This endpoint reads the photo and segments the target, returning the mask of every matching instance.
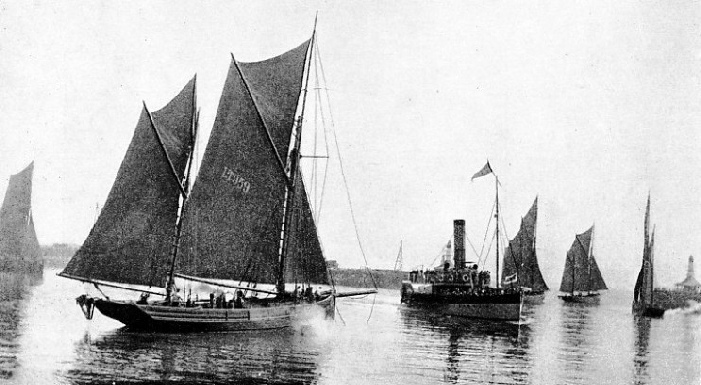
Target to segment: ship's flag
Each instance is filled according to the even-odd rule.
[[[483,168],[472,176],[471,181],[475,179],[476,178],[480,177],[493,173],[493,171],[489,163],[489,161],[487,161],[487,162]]]
[[[518,274],[513,274],[504,278],[504,284],[508,285],[510,284],[517,283],[518,280],[517,275]]]

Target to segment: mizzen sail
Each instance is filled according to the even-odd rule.
[[[309,40],[295,49],[275,58],[255,63],[239,63],[233,60],[225,83],[213,129],[191,194],[184,208],[181,253],[178,257],[176,271],[182,274],[199,277],[275,283],[277,278],[280,241],[285,195],[288,178],[285,172],[287,153],[302,85],[304,67]]]
[[[154,286],[164,286],[171,254],[182,184],[185,178],[185,170],[193,145],[192,131],[195,105],[195,79],[193,78],[169,104],[151,115],[144,105],[131,142],[123,160],[114,183],[99,217],[86,240],[61,274],[72,278]]]
[[[4,270],[25,269],[40,270],[43,265],[40,248],[35,231],[31,209],[32,180],[33,172],[33,161],[22,171],[10,177],[8,186],[0,212],[0,268]]]

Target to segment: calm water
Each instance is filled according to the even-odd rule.
[[[42,279],[0,274],[0,382],[30,384],[114,382],[201,383],[431,384],[436,383],[573,384],[701,384],[701,311],[675,311],[658,320],[636,320],[630,313],[631,293],[613,290],[604,294],[599,304],[591,306],[565,305],[551,292],[541,303],[527,306],[525,325],[463,321],[428,315],[400,306],[398,292],[383,291],[374,298],[339,300],[339,313],[335,322],[316,321],[286,331],[261,334],[152,335],[130,333],[96,311],[93,321],[86,321],[73,299],[84,291],[82,284],[56,277],[56,270],[46,270]]]

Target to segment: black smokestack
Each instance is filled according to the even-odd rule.
[[[454,263],[455,269],[460,269],[464,268],[465,262],[465,220],[454,220]]]

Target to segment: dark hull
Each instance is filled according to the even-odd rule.
[[[562,300],[568,303],[598,303],[600,299],[600,293],[596,292],[588,293],[578,295],[558,295]]]
[[[198,307],[179,307],[149,304],[145,305],[128,302],[97,299],[94,304],[102,314],[126,325],[130,330],[152,332],[238,332],[277,329],[289,327],[296,321],[313,318],[323,312],[326,317],[333,318],[335,307],[335,299],[332,295],[314,303],[287,303],[265,306],[240,309],[213,309]]]
[[[661,308],[648,306],[644,306],[638,307],[634,306],[633,312],[639,315],[644,317],[655,318],[662,318],[666,310]]]
[[[404,281],[402,288],[402,303],[412,306],[426,308],[447,315],[470,318],[494,320],[515,321],[520,320],[520,316],[523,297],[521,291],[504,291],[493,289],[489,289],[479,294],[471,294],[465,293],[454,295],[440,294],[440,290],[435,290],[434,286],[440,287],[445,285],[417,285]]]

